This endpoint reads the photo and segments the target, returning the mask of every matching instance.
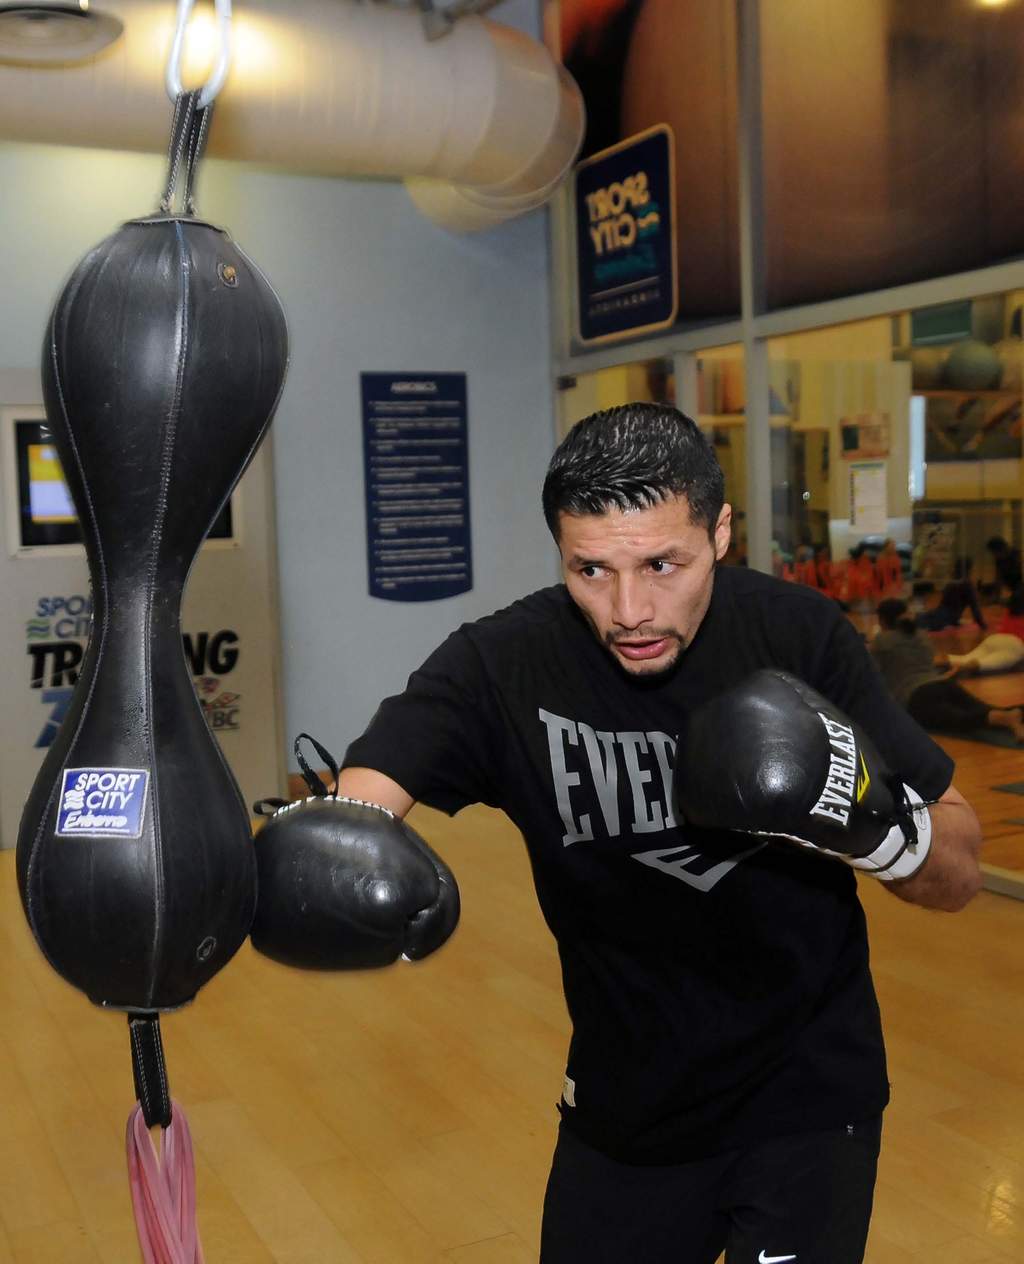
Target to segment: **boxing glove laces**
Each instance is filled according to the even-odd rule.
[[[699,827],[781,838],[841,860],[886,882],[911,878],[923,866],[930,850],[932,827],[927,802],[888,767],[869,737],[834,704],[799,679],[783,671],[764,669],[699,707],[689,717],[679,739],[674,776],[674,795],[680,819]]]

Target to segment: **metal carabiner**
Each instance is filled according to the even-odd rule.
[[[231,60],[231,0],[214,0],[220,38],[220,50],[217,62],[209,78],[201,91],[198,104],[201,109],[207,107],[219,93],[226,79]],[[181,64],[186,29],[195,0],[178,0],[176,24],[167,66],[165,82],[168,94],[173,101],[182,93]]]

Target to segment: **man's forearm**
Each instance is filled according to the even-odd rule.
[[[388,776],[372,769],[353,767],[342,769],[337,782],[337,792],[342,795],[378,804],[388,809],[400,818],[404,818],[413,805],[414,800],[406,791]]]
[[[887,884],[890,891],[899,898],[926,908],[954,912],[963,908],[981,888],[981,876],[978,860],[982,839],[980,823],[972,808],[953,790],[929,808],[932,824],[932,838],[930,852],[922,868],[912,877],[904,881]]]

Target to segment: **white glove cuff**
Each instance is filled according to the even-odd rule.
[[[880,880],[888,882],[908,879],[918,872],[925,862],[931,846],[932,826],[930,814],[921,797],[913,788],[903,783],[908,801],[913,806],[913,816],[917,829],[917,840],[915,844],[907,841],[900,825],[894,825],[876,849],[866,856],[849,859],[853,867],[865,870]]]

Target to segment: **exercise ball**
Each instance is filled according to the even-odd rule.
[[[972,339],[967,339],[954,345],[946,359],[945,374],[948,385],[954,389],[969,390],[993,389],[999,387],[1002,374],[1002,363],[996,350],[988,344]]]

